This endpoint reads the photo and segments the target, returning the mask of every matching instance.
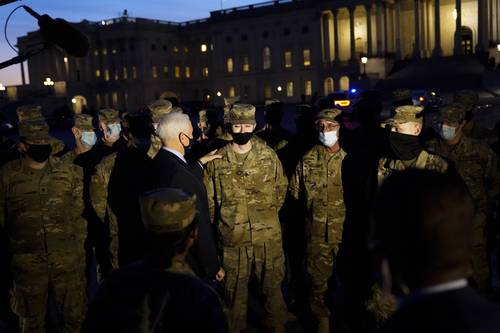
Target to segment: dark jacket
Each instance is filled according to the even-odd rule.
[[[175,155],[161,148],[153,160],[152,179],[154,188],[177,188],[189,193],[195,194],[197,198],[198,222],[198,226],[199,240],[190,250],[187,260],[194,272],[203,279],[213,279],[220,268],[214,237],[212,226],[210,222],[208,207],[208,200],[206,190],[203,181],[203,168],[196,162],[190,166]]]
[[[222,305],[215,291],[196,277],[179,273],[169,272],[153,267],[143,261],[119,269],[106,278],[98,289],[96,296],[90,304],[82,332],[88,333],[111,332],[137,332],[144,333],[177,332],[207,332],[222,333],[227,332],[227,325]]]
[[[403,305],[388,321],[381,331],[382,333],[402,332],[409,333],[424,332],[428,333],[437,332],[442,333],[446,332],[461,333],[493,333],[500,332],[500,306],[492,303],[483,298],[475,291],[469,287],[465,287],[460,289],[429,295],[418,297],[414,297]]]

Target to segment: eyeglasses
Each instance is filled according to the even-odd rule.
[[[336,130],[340,128],[340,126],[339,124],[331,123],[317,123],[316,125],[316,129],[319,131],[327,131],[327,132]]]

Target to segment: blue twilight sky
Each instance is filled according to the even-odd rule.
[[[83,19],[94,21],[121,16],[124,9],[128,10],[129,16],[138,17],[160,19],[180,22],[200,18],[208,17],[210,11],[221,9],[221,3],[224,8],[235,7],[265,1],[264,0],[143,0],[24,0],[11,3],[0,7],[0,62],[7,60],[16,55],[14,51],[10,49],[5,40],[3,30],[8,15],[16,6],[25,5],[29,6],[39,13],[49,15],[54,18],[58,17],[77,23]],[[22,9],[18,9],[12,16],[7,27],[7,33],[11,44],[15,45],[17,37],[25,35],[29,31],[38,30],[37,21]],[[0,83],[6,85],[21,84],[20,65],[14,65],[0,71]]]

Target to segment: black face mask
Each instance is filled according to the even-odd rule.
[[[45,162],[50,156],[52,152],[52,148],[50,144],[44,145],[36,145],[30,144],[25,154],[35,161],[39,163]]]
[[[181,143],[183,146],[185,151],[184,155],[187,155],[193,146],[195,141],[193,140],[195,139],[191,138],[185,134],[184,133],[180,133],[179,135],[179,139]],[[181,134],[185,136],[189,139],[189,144],[186,146],[183,145],[181,140],[180,140],[180,136]]]
[[[391,132],[389,136],[389,140],[390,146],[392,151],[398,159],[403,160],[410,160],[415,158],[419,155],[422,150],[422,148],[419,141],[419,137],[417,136],[410,135],[393,132]]]
[[[247,132],[245,133],[232,133],[233,141],[235,143],[239,145],[244,145],[249,142],[253,135],[253,132]]]

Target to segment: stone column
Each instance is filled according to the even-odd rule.
[[[401,5],[400,0],[396,0],[395,3],[395,32],[396,38],[395,36],[396,48],[396,59],[400,60],[402,57],[401,48],[400,29],[400,25]]]
[[[367,55],[368,57],[372,57],[373,50],[372,47],[372,35],[371,16],[371,12],[372,6],[370,3],[369,5],[365,5],[366,16],[367,32]]]
[[[456,0],[456,7],[457,15],[455,32],[454,41],[454,55],[458,55],[462,54],[461,39],[461,26],[462,28],[461,19],[461,0]],[[478,23],[478,26],[480,26],[480,23]]]
[[[388,17],[387,13],[388,9],[387,3],[383,2],[382,4],[383,6],[383,10],[384,16],[383,14],[384,26],[384,44],[383,49],[384,55],[389,51],[388,42]]]
[[[382,27],[382,7],[381,0],[378,0],[376,4],[376,28],[377,48],[377,56],[379,57],[383,56],[382,47],[382,32],[383,34]]]
[[[415,25],[414,32],[415,41],[414,48],[414,58],[420,58],[421,51],[420,48],[420,32],[419,5],[419,0],[414,0],[414,27]]]
[[[440,21],[440,0],[435,0],[434,17],[435,15],[435,45],[432,56],[437,57],[438,57],[442,56],[443,52],[441,45]]]
[[[323,41],[323,48],[324,62],[329,63],[331,58],[330,55],[329,34],[328,14],[324,14],[322,15],[323,37],[322,35]]]
[[[486,52],[488,48],[488,40],[487,19],[487,15],[486,0],[478,0],[478,40],[476,52],[479,53]]]
[[[334,29],[334,43],[335,61],[338,62],[340,61],[339,44],[339,38],[338,19],[338,9],[333,9],[332,11],[333,15]]]
[[[356,57],[355,38],[355,28],[354,15],[355,7],[349,7],[348,10],[349,10],[350,28],[350,51],[351,49],[350,59],[352,62],[356,61]]]

